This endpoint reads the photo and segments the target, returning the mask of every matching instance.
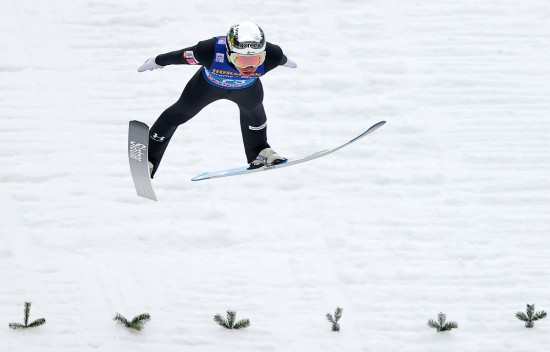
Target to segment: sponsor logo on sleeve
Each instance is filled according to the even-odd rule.
[[[224,37],[218,39],[218,44],[221,45],[225,45],[226,43],[226,38]]]
[[[216,53],[216,57],[215,61],[220,63],[224,63],[225,54],[223,53]]]
[[[193,51],[184,51],[183,56],[189,64],[198,64],[198,61],[195,59]]]

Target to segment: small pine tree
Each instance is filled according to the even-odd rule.
[[[46,320],[42,318],[36,320],[29,324],[28,324],[31,306],[31,302],[25,302],[24,305],[24,324],[15,323],[11,323],[10,322],[9,327],[13,329],[20,329],[36,327],[42,325],[46,323]]]
[[[332,323],[332,331],[336,331],[336,332],[340,331],[340,326],[338,323],[338,322],[342,316],[343,309],[339,307],[337,307],[333,316],[329,313],[326,314],[327,319]]]
[[[448,331],[458,327],[457,323],[453,321],[446,322],[446,315],[440,312],[438,315],[438,319],[437,321],[431,320],[428,321],[428,325],[429,327],[437,329],[438,332],[444,331]]]
[[[120,324],[132,329],[139,331],[143,328],[144,324],[146,324],[150,319],[150,315],[146,313],[141,314],[135,317],[130,321],[121,315],[117,313],[113,320]]]
[[[528,304],[526,306],[526,313],[521,312],[517,312],[516,315],[517,318],[525,322],[525,326],[528,328],[533,328],[534,326],[534,321],[545,318],[548,314],[544,311],[540,311],[535,313],[535,306],[533,303],[532,305]]]
[[[249,319],[245,319],[241,320],[236,323],[235,324],[236,316],[236,312],[228,310],[227,313],[227,320],[223,319],[223,317],[219,314],[215,315],[214,317],[214,321],[221,326],[222,326],[228,329],[241,329],[250,326],[250,322]]]

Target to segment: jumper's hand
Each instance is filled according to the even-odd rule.
[[[156,64],[154,56],[153,58],[149,58],[142,66],[138,68],[138,72],[143,72],[148,70],[161,69],[163,68],[163,66]]]
[[[291,60],[287,58],[287,59],[286,63],[281,66],[283,66],[292,68],[296,68],[297,66],[297,64]]]

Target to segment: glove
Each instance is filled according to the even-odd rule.
[[[143,72],[149,70],[159,69],[160,68],[161,69],[165,66],[163,66],[156,64],[155,59],[154,57],[146,60],[146,61],[142,66],[138,68],[138,72]]]
[[[281,66],[283,66],[292,68],[296,68],[297,66],[297,64],[291,60],[287,58],[287,59],[286,63]]]

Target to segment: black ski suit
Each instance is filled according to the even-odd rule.
[[[249,87],[241,89],[226,89],[212,85],[206,81],[201,72],[205,68],[201,67],[186,85],[178,101],[164,111],[150,129],[150,143],[148,156],[154,167],[152,177],[156,172],[167,146],[178,126],[188,121],[198,113],[206,106],[215,101],[225,99],[235,102],[238,106],[240,111],[240,122],[247,162],[252,162],[261,150],[268,147],[266,128],[266,116],[263,105],[263,89],[259,78]],[[157,56],[154,61],[160,66],[179,64],[198,64],[209,69],[213,62],[216,42],[215,38],[199,42],[194,46]],[[266,47],[266,57],[264,63],[264,74],[278,66],[286,63],[287,59],[279,46],[267,42]],[[190,56],[190,51],[194,60],[185,59]]]

